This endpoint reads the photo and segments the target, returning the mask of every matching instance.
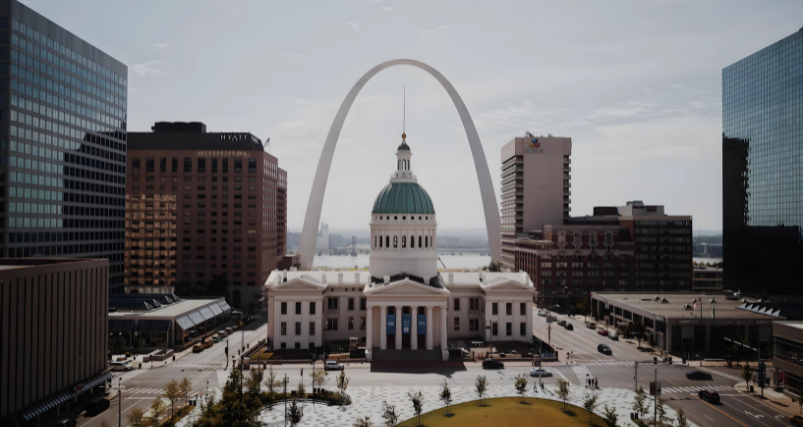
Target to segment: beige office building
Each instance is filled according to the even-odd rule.
[[[501,148],[502,173],[501,178],[501,214],[502,262],[508,268],[515,269],[515,238],[526,237],[530,230],[540,231],[545,224],[562,224],[564,219],[569,216],[571,209],[571,159],[572,142],[570,137],[536,136],[528,133],[523,137],[516,137]]]
[[[111,378],[108,368],[108,337],[109,261],[105,259],[41,259],[17,258],[13,259],[0,259],[0,425],[12,424],[16,421],[32,421],[53,414],[69,402],[89,393],[92,388],[104,386]]]

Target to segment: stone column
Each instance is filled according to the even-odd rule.
[[[316,312],[315,317],[316,325],[315,346],[320,348],[323,344],[323,338],[324,330],[326,326],[325,320],[323,318],[323,311],[324,307],[323,302],[323,298],[319,301],[315,301],[316,305]]]
[[[395,346],[397,350],[402,349],[402,307],[397,305],[395,309],[396,317],[396,323]]]
[[[526,330],[527,336],[524,337],[526,342],[532,342],[531,337],[533,334],[533,324],[534,320],[533,315],[533,306],[532,301],[527,301],[526,304],[527,304],[525,313],[526,317]]]
[[[418,341],[417,336],[418,338],[417,321],[417,313],[418,307],[411,307],[411,315],[412,319],[411,324],[412,322],[411,329],[411,350],[418,350]]]
[[[387,330],[386,326],[387,314],[387,306],[381,306],[380,309],[380,350],[387,350]]]
[[[433,350],[433,307],[428,306],[426,309],[427,322],[426,343],[426,350]]]
[[[274,349],[281,347],[279,343],[282,339],[287,337],[282,337],[280,328],[281,322],[281,302],[274,299],[273,326],[274,331],[273,336],[273,340],[272,344]]]
[[[440,307],[441,316],[441,335],[440,339],[441,345],[441,351],[447,350],[447,311],[445,307]]]
[[[372,352],[372,319],[373,307],[367,307],[366,320],[366,352]]]

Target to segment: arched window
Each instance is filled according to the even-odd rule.
[[[406,243],[407,241],[406,236],[402,236],[402,248],[406,248]]]
[[[411,248],[415,248],[415,236],[410,235],[410,246]]]
[[[379,242],[378,248],[382,248],[383,241],[383,237],[380,235],[378,240]]]
[[[374,246],[376,249],[377,245],[377,240],[378,240],[376,236],[375,237]]]
[[[428,245],[429,242],[428,241],[428,236],[425,236],[425,248],[426,248],[430,247]]]
[[[398,247],[398,236],[394,235],[393,242],[393,247],[396,248]]]
[[[422,246],[422,236],[419,236],[418,239],[418,247],[421,248]]]
[[[389,236],[385,236],[385,247],[389,248],[390,247]]]

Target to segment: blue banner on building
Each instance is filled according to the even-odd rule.
[[[426,315],[424,314],[419,314],[417,320],[418,324],[417,325],[417,329],[418,335],[426,335],[427,326],[426,319]]]
[[[396,318],[395,314],[389,314],[388,313],[386,322],[387,324],[387,334],[395,334],[396,330]]]
[[[410,324],[412,323],[411,314],[402,314],[402,333],[405,334],[410,334],[411,332],[412,325]]]

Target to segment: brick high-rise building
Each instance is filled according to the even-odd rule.
[[[266,152],[260,140],[250,133],[207,133],[205,124],[159,122],[152,128],[153,132],[129,132],[128,178],[126,204],[126,285],[149,286],[178,286],[177,293],[203,289],[214,277],[226,277],[232,305],[243,310],[256,309],[262,294],[262,286],[272,270],[281,267],[286,247],[286,171],[279,168],[277,158]]]
[[[0,5],[0,124],[0,257],[45,257],[104,258],[109,260],[108,283],[112,292],[122,291],[124,259],[124,225],[127,101],[127,66],[16,0],[1,0]]]

